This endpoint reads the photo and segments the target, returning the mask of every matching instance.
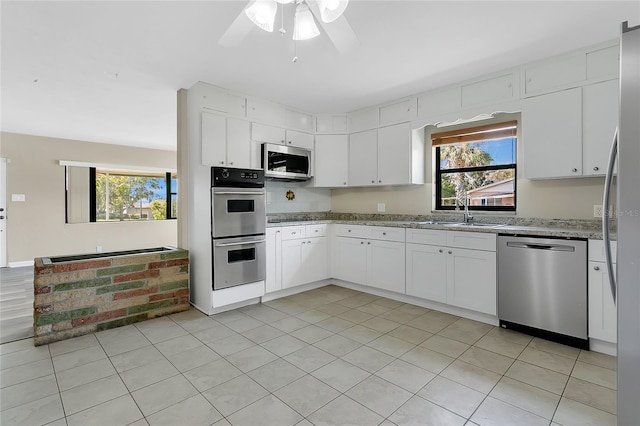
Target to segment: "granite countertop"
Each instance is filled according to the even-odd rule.
[[[451,224],[462,223],[462,218],[461,214],[421,216],[393,215],[358,214],[320,213],[302,213],[300,214],[279,214],[267,216],[267,227],[293,226],[298,225],[331,223],[356,225],[396,227],[439,230],[450,230],[470,232],[478,232],[515,235],[527,235],[549,237],[595,239],[602,239],[602,232],[599,220],[536,219],[499,216],[482,216],[476,213],[474,222],[477,226],[456,226]],[[610,237],[615,241],[615,231]]]

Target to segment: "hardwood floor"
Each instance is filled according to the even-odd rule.
[[[34,275],[32,266],[27,267],[11,268],[0,268],[0,343],[5,343],[33,336],[33,283]]]

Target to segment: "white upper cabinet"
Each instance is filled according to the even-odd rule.
[[[558,177],[577,177],[582,175],[582,88],[576,88],[525,99],[522,108],[522,142],[524,162],[524,177],[531,179],[538,179]]]
[[[417,98],[412,98],[388,105],[379,108],[379,126],[385,126],[410,121],[417,117]]]
[[[378,147],[377,162],[378,166],[377,177],[377,183],[381,185],[393,185],[406,184],[411,182],[411,133],[410,122],[396,125],[378,128]]]
[[[349,128],[350,132],[359,132],[365,130],[376,129],[379,125],[379,110],[377,107],[364,110],[360,110],[349,114]]]
[[[257,123],[251,123],[251,138],[252,140],[264,143],[285,144],[285,129],[272,126],[265,125]]]
[[[592,176],[605,175],[609,152],[615,130],[618,124],[619,112],[619,80],[616,79],[583,87],[583,175]]]
[[[201,124],[201,150],[202,164],[206,166],[222,166],[242,168],[250,168],[250,131],[249,122],[231,117],[226,117],[214,114],[203,112]]]
[[[461,88],[462,109],[482,104],[486,104],[513,99],[517,92],[514,80],[514,73],[511,73],[485,80],[464,85]]]
[[[285,135],[285,145],[292,146],[309,149],[311,150],[314,149],[314,135],[309,133],[302,132],[293,130],[286,130]]]
[[[620,49],[618,45],[590,52],[586,54],[587,68],[587,79],[592,80],[614,78],[618,78],[620,70],[619,65],[619,59]]]
[[[419,117],[424,118],[438,117],[445,114],[457,111],[461,109],[461,87],[457,86],[438,91],[425,94],[418,97],[418,113]]]
[[[208,85],[201,85],[200,87],[202,99],[202,109],[220,112],[228,114],[242,117],[246,116],[246,97],[229,92],[219,87]]]
[[[322,134],[347,133],[348,129],[347,123],[348,119],[346,114],[320,114],[316,116],[316,133]]]
[[[316,135],[315,146],[315,162],[314,187],[344,187],[348,185],[349,171],[349,137],[346,135]]]
[[[529,66],[524,69],[524,92],[526,96],[554,89],[560,89],[574,83],[580,82],[586,80],[586,59],[584,53],[563,56]]]
[[[315,131],[315,123],[312,115],[290,109],[282,105],[269,101],[256,98],[249,98],[247,101],[247,117],[253,121],[268,123],[277,126],[311,132]]]
[[[369,130],[363,132],[351,133],[349,143],[349,177],[348,181],[350,186],[362,186],[375,185],[377,181],[378,155],[377,143],[378,143],[378,130]]]

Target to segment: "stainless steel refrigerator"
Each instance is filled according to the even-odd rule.
[[[640,26],[630,27],[625,21],[621,27],[620,50],[620,118],[618,131],[612,147],[605,187],[604,205],[609,206],[609,194],[615,161],[617,157],[618,167],[616,184],[617,194],[615,214],[605,216],[603,223],[603,232],[607,242],[609,221],[617,221],[617,261],[615,275],[611,262],[610,251],[607,259],[612,291],[617,307],[618,342],[617,347],[617,420],[619,425],[634,425],[640,423]]]

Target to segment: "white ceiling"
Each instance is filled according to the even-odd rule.
[[[308,112],[347,112],[589,45],[618,38],[621,21],[640,24],[640,2],[592,1],[351,1],[345,14],[362,45],[348,56],[341,56],[325,35],[298,43],[299,62],[293,63],[293,43],[290,38],[254,28],[239,46],[225,49],[216,42],[249,1],[5,1],[1,2],[1,131],[173,150],[176,146],[176,91],[202,81],[292,106]],[[285,25],[291,35],[292,5],[286,6]]]

